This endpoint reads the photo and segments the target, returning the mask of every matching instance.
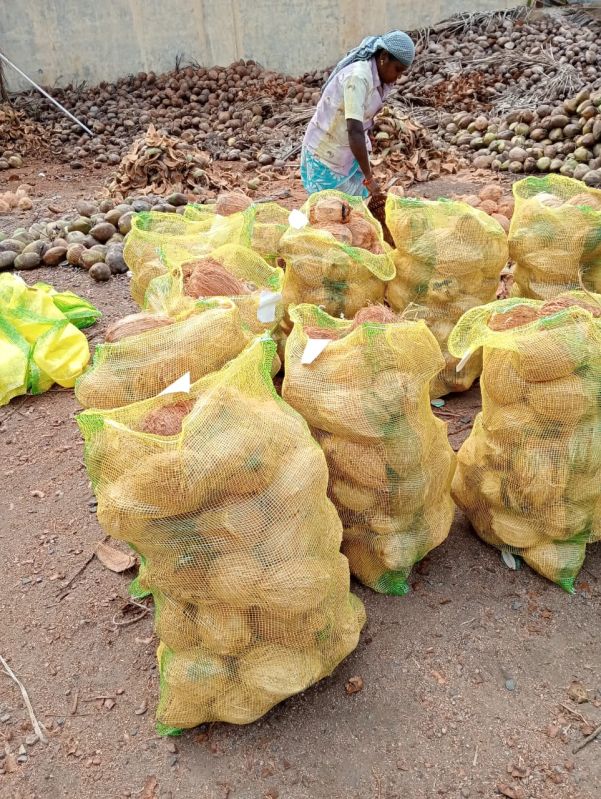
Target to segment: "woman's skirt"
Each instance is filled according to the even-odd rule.
[[[335,172],[317,158],[304,147],[301,154],[301,177],[305,190],[310,194],[329,189],[334,189],[353,196],[368,197],[368,191],[363,184],[364,176],[358,163],[355,158],[349,174],[345,175]]]

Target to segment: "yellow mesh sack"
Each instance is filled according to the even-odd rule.
[[[237,306],[231,300],[221,299],[196,303],[187,314],[170,325],[97,346],[91,366],[78,380],[75,387],[76,396],[82,407],[104,409],[117,408],[155,396],[188,372],[192,383],[220,368],[241,352],[249,341],[249,334],[243,326]]]
[[[449,489],[456,459],[447,439],[446,425],[433,415],[429,399],[429,381],[444,365],[439,346],[423,321],[387,324],[365,323],[353,328],[353,322],[334,319],[315,306],[305,304],[293,307],[289,312],[294,325],[286,344],[285,373],[282,397],[305,417],[325,453],[330,475],[329,492],[343,523],[343,547],[353,574],[365,584],[382,593],[402,595],[408,591],[408,577],[412,566],[446,538],[455,512]],[[324,329],[340,334],[310,363],[306,363],[311,328]]]
[[[164,395],[113,411],[84,411],[77,419],[85,440],[85,460],[98,502],[98,520],[109,535],[129,541],[145,560],[139,583],[156,596],[156,631],[159,636],[160,696],[157,717],[163,733],[212,721],[250,723],[283,699],[306,688],[328,674],[355,648],[365,617],[362,603],[350,594],[348,560],[339,552],[342,530],[336,511],[327,497],[328,472],[325,459],[302,417],[277,396],[269,373],[276,347],[269,338],[257,339],[227,366],[193,384],[189,394]],[[194,403],[177,435],[161,436],[142,432],[149,413],[168,413],[171,406],[184,401]]]
[[[601,292],[601,191],[589,188],[582,182],[559,175],[548,175],[543,177],[529,177],[513,184],[515,207],[509,234],[509,255],[516,263],[512,295],[541,300],[547,300],[565,291],[577,289],[582,286],[594,292]]]
[[[279,252],[286,265],[286,275],[284,285],[284,306],[304,302],[320,306],[331,316],[352,318],[359,309],[371,303],[381,302],[384,298],[385,282],[391,280],[395,273],[388,246],[384,243],[381,226],[371,214],[361,198],[348,196],[337,191],[328,190],[311,195],[301,209],[311,224],[299,229],[289,228],[279,241]],[[351,210],[348,221],[341,224],[315,221],[315,209],[321,204],[339,201]],[[359,225],[370,233],[374,252],[352,244],[353,224]],[[344,234],[348,242],[339,241],[330,230]],[[325,225],[322,229],[315,227],[317,223]]]
[[[475,356],[461,372],[456,372],[457,361],[448,353],[447,340],[456,322],[468,309],[494,300],[501,270],[507,261],[508,252],[506,235],[500,225],[485,213],[464,203],[445,200],[434,201],[400,197],[389,193],[386,204],[386,222],[395,243],[393,258],[396,268],[396,277],[387,285],[386,298],[393,309],[401,312],[411,303],[420,306],[420,313],[441,347],[446,364],[445,369],[436,376],[431,387],[431,397],[438,397],[453,391],[467,391],[480,373],[481,363]]]
[[[221,245],[238,240],[244,220],[240,213],[227,217],[205,212],[202,219],[194,221],[177,214],[152,211],[139,213],[133,216],[131,229],[126,238],[124,248],[124,258],[132,274],[130,288],[133,299],[140,307],[144,307],[144,300],[147,288],[153,278],[167,273],[167,267],[164,260],[164,252],[174,245],[187,252],[190,258],[200,258]]]
[[[284,314],[284,306],[282,296],[284,273],[280,267],[272,267],[256,253],[244,246],[232,244],[227,244],[204,254],[199,260],[207,259],[218,264],[249,287],[250,293],[230,297],[238,307],[243,324],[251,331],[258,334],[272,330],[278,325]],[[144,304],[146,308],[156,309],[161,308],[180,307],[186,292],[186,275],[194,261],[199,259],[188,247],[171,244],[164,247],[164,262],[168,271],[166,275],[160,276],[151,281],[147,290]]]
[[[521,556],[532,568],[570,592],[583,562],[587,543],[600,539],[599,499],[601,495],[601,406],[598,399],[601,376],[601,318],[578,306],[549,308],[539,301],[515,298],[492,303],[465,313],[449,340],[449,350],[457,357],[466,357],[481,346],[484,350],[484,364],[481,379],[482,411],[476,418],[474,428],[458,454],[458,467],[453,483],[453,496],[483,541]],[[559,296],[601,312],[601,296],[580,292],[570,292]],[[494,320],[529,320],[508,329],[492,330],[488,323],[495,314]]]
[[[273,201],[266,203],[254,203],[245,210],[241,212],[242,222],[237,228],[238,236],[237,240],[231,239],[227,243],[236,243],[249,248],[259,255],[272,266],[276,266],[279,252],[279,242],[288,226],[289,211]],[[206,220],[211,213],[215,213],[214,206],[190,204],[185,208],[184,217],[194,221]]]

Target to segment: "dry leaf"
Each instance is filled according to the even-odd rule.
[[[589,701],[587,689],[585,687],[581,682],[577,681],[573,681],[570,686],[568,690],[568,695],[571,700],[577,704],[581,704],[585,703]]]
[[[102,541],[97,544],[95,551],[96,556],[105,567],[114,572],[119,573],[123,572],[131,568],[135,565],[136,561],[135,556],[119,551]]]
[[[158,781],[155,775],[146,778],[142,790],[141,795],[139,793],[140,799],[156,799],[156,790],[158,786]]]
[[[364,684],[362,677],[358,676],[352,676],[348,681],[345,686],[345,690],[348,695],[351,695],[362,691]]]

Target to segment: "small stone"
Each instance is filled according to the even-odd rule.
[[[28,746],[32,746],[36,744],[39,740],[37,735],[35,734],[31,734],[25,737],[25,744]]]
[[[17,762],[21,764],[22,764],[26,763],[28,759],[27,755],[19,755],[17,758]]]
[[[18,754],[21,755],[26,755],[27,753],[27,751],[24,745],[22,744],[21,744],[18,750]]]
[[[174,754],[178,753],[178,750],[176,745],[174,741],[170,740],[168,740],[166,745],[167,751],[168,751]]]
[[[170,765],[171,767],[175,767],[178,763],[178,757],[176,756],[174,756],[170,758]]]
[[[0,722],[5,723],[11,720],[11,715],[8,713],[4,713],[1,717],[0,715]]]
[[[514,691],[516,688],[516,684],[517,686],[516,680],[513,678],[508,678],[510,679],[506,679],[505,684],[506,689],[510,691]]]

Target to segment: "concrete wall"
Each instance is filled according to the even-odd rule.
[[[439,21],[457,12],[507,8],[520,4],[514,0],[331,0],[3,0],[0,15],[0,50],[36,81],[49,86],[84,81],[93,84],[143,70],[165,71],[173,68],[177,53],[204,65],[227,64],[239,58],[253,58],[266,67],[293,75],[331,64],[365,35],[397,28],[412,29]],[[12,89],[23,84],[7,67],[6,74]]]

